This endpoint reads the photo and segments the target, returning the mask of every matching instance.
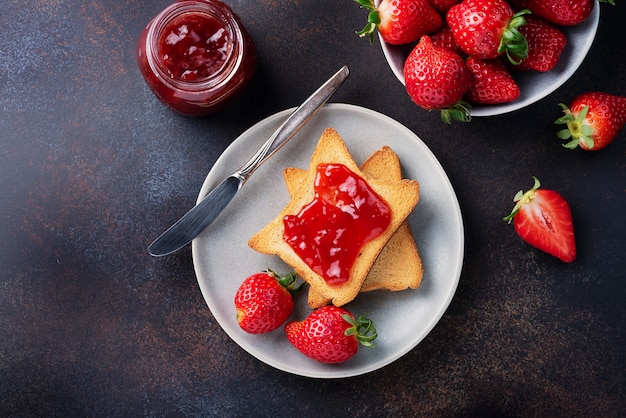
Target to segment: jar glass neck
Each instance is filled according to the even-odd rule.
[[[162,83],[178,89],[193,91],[200,91],[213,88],[217,88],[221,85],[227,83],[241,63],[243,36],[231,13],[219,3],[209,3],[202,1],[183,1],[172,4],[162,11],[154,20],[155,24],[149,26],[146,41],[146,56],[149,66]],[[218,22],[223,34],[225,41],[219,51],[223,62],[211,72],[193,80],[185,79],[175,76],[164,63],[164,55],[162,49],[168,35],[172,36],[174,34],[168,33],[176,19],[185,19],[185,16],[198,16],[202,16],[214,22]]]

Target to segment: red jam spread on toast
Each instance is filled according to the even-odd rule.
[[[349,280],[351,269],[363,246],[380,235],[389,227],[391,220],[391,210],[387,203],[373,190],[365,180],[342,164],[320,164],[317,168],[314,186],[314,199],[302,208],[298,214],[284,216],[284,239],[298,255],[311,269],[324,278],[329,285],[339,285]]]

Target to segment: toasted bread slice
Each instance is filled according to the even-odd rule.
[[[385,290],[398,291],[410,288],[415,289],[420,285],[423,274],[423,265],[408,221],[404,221],[389,240],[379,255],[362,285],[361,292],[366,292],[376,290]],[[397,156],[391,148],[384,146],[369,157],[361,166],[361,170],[371,177],[390,181],[402,179],[401,165]],[[284,170],[284,175],[290,197],[297,196],[301,189],[305,186],[306,170],[298,168],[289,167]],[[322,305],[330,303],[330,300],[326,300],[316,293],[315,289],[310,288],[308,297],[312,305]]]
[[[419,184],[414,180],[385,181],[369,177],[361,171],[354,161],[340,135],[332,128],[324,131],[313,153],[307,174],[305,184],[309,185],[290,201],[274,220],[269,223],[249,240],[249,247],[264,254],[275,254],[294,269],[299,276],[308,283],[323,300],[330,300],[335,306],[341,306],[353,300],[358,294],[366,277],[379,254],[387,242],[415,207],[419,198]],[[325,163],[342,164],[367,181],[369,185],[391,208],[390,225],[380,235],[363,245],[359,254],[351,268],[348,280],[340,285],[329,285],[324,278],[312,270],[293,250],[283,239],[284,229],[284,216],[298,214],[302,207],[314,200],[314,191],[313,187],[317,165]],[[309,305],[313,308],[320,307],[311,304],[309,299]]]

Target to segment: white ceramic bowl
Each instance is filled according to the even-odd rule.
[[[600,7],[597,1],[590,16],[581,24],[571,27],[559,27],[567,38],[567,44],[555,68],[549,72],[544,73],[534,72],[520,72],[513,75],[520,88],[520,97],[512,102],[496,105],[490,105],[472,104],[472,116],[482,117],[499,115],[514,111],[534,103],[545,97],[558,88],[570,78],[581,64],[588,52],[595,37],[599,21]],[[391,69],[400,82],[404,85],[403,67],[405,60],[413,47],[408,45],[399,46],[387,44],[379,37],[383,52]]]

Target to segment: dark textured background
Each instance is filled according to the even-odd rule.
[[[623,27],[626,5],[602,6],[599,33],[584,64],[564,86],[530,108],[500,117],[478,118],[468,124],[442,125],[437,116],[414,106],[385,63],[380,47],[355,36],[366,16],[354,1],[229,0],[257,43],[260,63],[252,85],[238,103],[216,116],[192,119],[173,114],[152,96],[136,68],[134,50],[139,31],[170,1],[158,0],[1,0],[0,13],[0,416],[312,416],[481,416],[626,417],[625,349],[626,345],[625,227],[626,131],[608,149],[595,153],[562,150],[552,123],[561,113],[556,104],[588,89],[626,95],[626,57],[616,38]],[[211,316],[195,280],[189,247],[167,258],[150,258],[146,245],[193,203],[208,169],[234,138],[262,118],[300,103],[320,82],[345,63],[353,74],[331,101],[358,104],[391,116],[417,133],[439,158],[458,194],[466,229],[466,259],[457,294],[441,322],[417,348],[384,369],[356,378],[327,381],[299,377],[278,371],[253,358],[230,340]],[[501,218],[510,211],[515,191],[530,187],[532,174],[570,200],[580,253],[577,261],[569,266],[524,244]]]

